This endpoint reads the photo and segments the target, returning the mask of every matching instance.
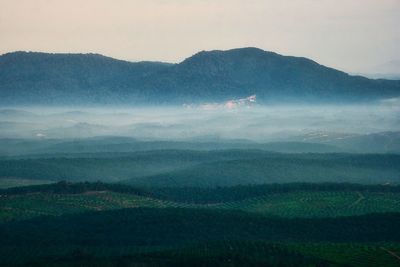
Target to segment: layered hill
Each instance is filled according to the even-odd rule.
[[[340,71],[323,66],[307,58],[285,56],[255,48],[243,48],[224,51],[202,51],[177,64],[154,62],[130,62],[118,60],[96,54],[53,54],[29,52],[17,52],[0,55],[0,104],[161,104],[178,104],[208,101],[221,101],[256,94],[260,102],[280,102],[295,101],[310,102],[314,101],[331,102],[364,102],[400,96],[400,81],[386,80],[374,80],[359,76],[352,76]]]

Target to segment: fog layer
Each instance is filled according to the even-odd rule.
[[[193,141],[212,140],[225,140],[242,139],[260,142],[285,141],[310,141],[322,139],[343,139],[351,136],[400,131],[400,106],[395,102],[387,102],[373,105],[341,106],[258,106],[234,108],[201,106],[195,107],[176,107],[118,108],[28,108],[0,109],[0,138],[67,139],[84,138],[102,136],[121,136],[135,138],[141,140],[189,140]]]

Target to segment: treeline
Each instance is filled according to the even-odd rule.
[[[51,184],[9,188],[0,190],[0,194],[6,194],[10,195],[15,194],[42,193],[67,194],[79,194],[91,191],[108,191],[120,193],[124,193],[155,198],[170,201],[189,203],[206,204],[236,201],[263,196],[269,194],[281,194],[293,192],[369,192],[396,193],[400,192],[400,186],[396,185],[368,185],[345,183],[299,183],[277,184],[252,185],[228,187],[206,188],[201,187],[165,188],[142,188],[121,184],[116,184],[104,183],[99,181],[94,183],[87,182],[73,183],[62,181],[57,183]]]
[[[123,193],[133,194],[143,196],[152,196],[151,193],[143,189],[127,186],[122,184],[118,184],[104,183],[99,181],[97,182],[85,182],[73,183],[65,181],[60,181],[60,182],[49,184],[26,186],[20,187],[16,187],[4,189],[0,189],[0,195],[3,194],[13,195],[18,194],[41,193],[68,194],[79,194],[92,191],[109,191]]]

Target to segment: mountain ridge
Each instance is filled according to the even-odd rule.
[[[359,102],[372,101],[400,96],[400,81],[379,79],[375,80],[359,76],[353,76],[341,71],[325,66],[305,57],[284,56],[276,53],[252,47],[226,50],[201,51],[179,63],[152,62],[148,61],[131,62],[91,53],[83,54],[30,52],[17,51],[0,55],[0,104],[154,104],[178,104],[207,101],[219,101],[256,94],[261,102],[288,102],[292,101],[313,102]]]

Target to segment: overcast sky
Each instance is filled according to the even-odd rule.
[[[305,56],[315,60],[322,64],[353,72],[361,72],[374,66],[393,60],[400,60],[400,0],[199,0],[0,0],[0,54],[18,50],[53,52],[93,52],[131,61],[150,60],[177,62],[201,50],[225,49],[249,46],[253,46],[287,55]]]

